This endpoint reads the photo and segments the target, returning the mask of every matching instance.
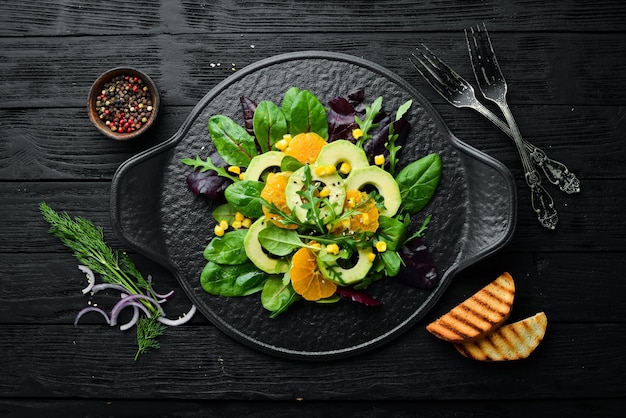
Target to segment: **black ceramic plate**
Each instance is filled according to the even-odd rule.
[[[511,173],[497,161],[459,141],[446,127],[436,112],[414,88],[391,72],[373,63],[348,55],[324,52],[301,52],[277,56],[259,62],[235,73],[208,93],[194,109],[182,127],[171,139],[125,162],[115,174],[112,185],[112,218],[115,232],[125,244],[169,268],[176,276],[198,310],[220,329],[240,342],[269,353],[292,358],[309,359],[327,359],[353,355],[378,346],[413,327],[432,307],[459,271],[501,248],[511,238],[515,222],[515,189]],[[207,156],[214,150],[207,131],[208,117],[223,113],[242,123],[239,97],[244,95],[257,101],[270,100],[279,103],[285,91],[292,86],[310,90],[324,102],[337,95],[345,95],[358,88],[364,88],[367,103],[383,95],[385,109],[393,110],[409,99],[413,100],[410,116],[412,131],[402,150],[402,166],[431,152],[439,153],[443,161],[443,176],[436,195],[424,212],[433,216],[425,239],[433,254],[442,279],[438,287],[430,291],[414,289],[390,278],[373,284],[367,291],[384,303],[382,307],[372,308],[348,301],[324,305],[300,302],[275,319],[271,319],[260,303],[260,294],[239,298],[215,297],[204,292],[198,281],[205,263],[201,253],[212,236],[214,223],[210,216],[213,204],[205,198],[195,196],[186,188],[185,177],[191,170],[180,162],[184,157]]]

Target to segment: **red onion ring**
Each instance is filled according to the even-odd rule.
[[[132,304],[133,308],[134,308],[133,317],[127,323],[123,324],[119,327],[121,331],[124,331],[129,329],[136,324],[139,319],[140,313],[138,306],[134,304]]]
[[[85,314],[89,312],[96,312],[101,314],[105,319],[108,325],[112,322],[111,321],[106,313],[101,309],[97,307],[91,306],[89,306],[79,311],[75,319],[74,323],[75,327],[78,323],[80,318]]]
[[[157,320],[165,325],[172,326],[178,326],[183,324],[189,321],[194,315],[196,311],[196,306],[192,305],[189,311],[177,319],[173,320],[162,316],[158,317]]]
[[[78,265],[78,269],[84,273],[86,274],[88,281],[88,286],[83,289],[82,290],[82,294],[86,294],[90,292],[94,286],[95,284],[95,276],[92,270],[87,267],[88,266],[82,265]]]
[[[128,306],[132,306],[132,302],[139,300],[146,300],[154,306],[158,310],[161,315],[164,315],[164,311],[158,302],[154,298],[141,294],[134,294],[122,298],[111,310],[111,320],[110,325],[113,326],[117,325],[117,319],[121,311]],[[146,307],[142,305],[142,307]]]

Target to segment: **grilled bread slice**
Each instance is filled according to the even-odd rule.
[[[528,357],[541,342],[545,334],[547,327],[547,317],[543,311],[533,316],[511,324],[505,325],[493,332],[473,342],[454,344],[458,351],[466,357],[481,361],[501,361],[520,360]]]
[[[451,342],[456,343],[473,341],[496,329],[508,318],[511,310],[515,293],[514,281],[511,275],[505,272],[469,298],[438,319],[427,325],[426,329],[438,338]]]

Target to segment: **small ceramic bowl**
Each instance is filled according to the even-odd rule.
[[[100,76],[94,83],[91,88],[88,99],[89,119],[104,135],[117,140],[129,140],[142,134],[154,123],[159,109],[160,99],[156,85],[148,75],[136,69],[119,67],[109,70]]]

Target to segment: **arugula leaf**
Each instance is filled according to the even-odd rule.
[[[247,167],[252,158],[257,152],[254,138],[241,126],[228,117],[223,115],[214,115],[209,119],[208,128],[213,142],[219,154],[228,164],[243,167]]]
[[[181,162],[186,165],[190,166],[197,170],[199,168],[201,172],[205,172],[210,170],[215,172],[218,176],[228,178],[234,181],[239,181],[239,178],[231,174],[223,167],[219,167],[214,164],[208,156],[206,160],[202,160],[198,155],[195,159],[187,158],[182,159]]]
[[[371,136],[369,132],[371,128],[377,127],[378,125],[374,123],[375,117],[376,118],[382,109],[383,98],[380,96],[370,105],[365,104],[366,113],[363,120],[355,114],[355,121],[361,130],[362,132],[362,137],[357,140],[357,146],[362,148],[364,142],[368,140]]]

